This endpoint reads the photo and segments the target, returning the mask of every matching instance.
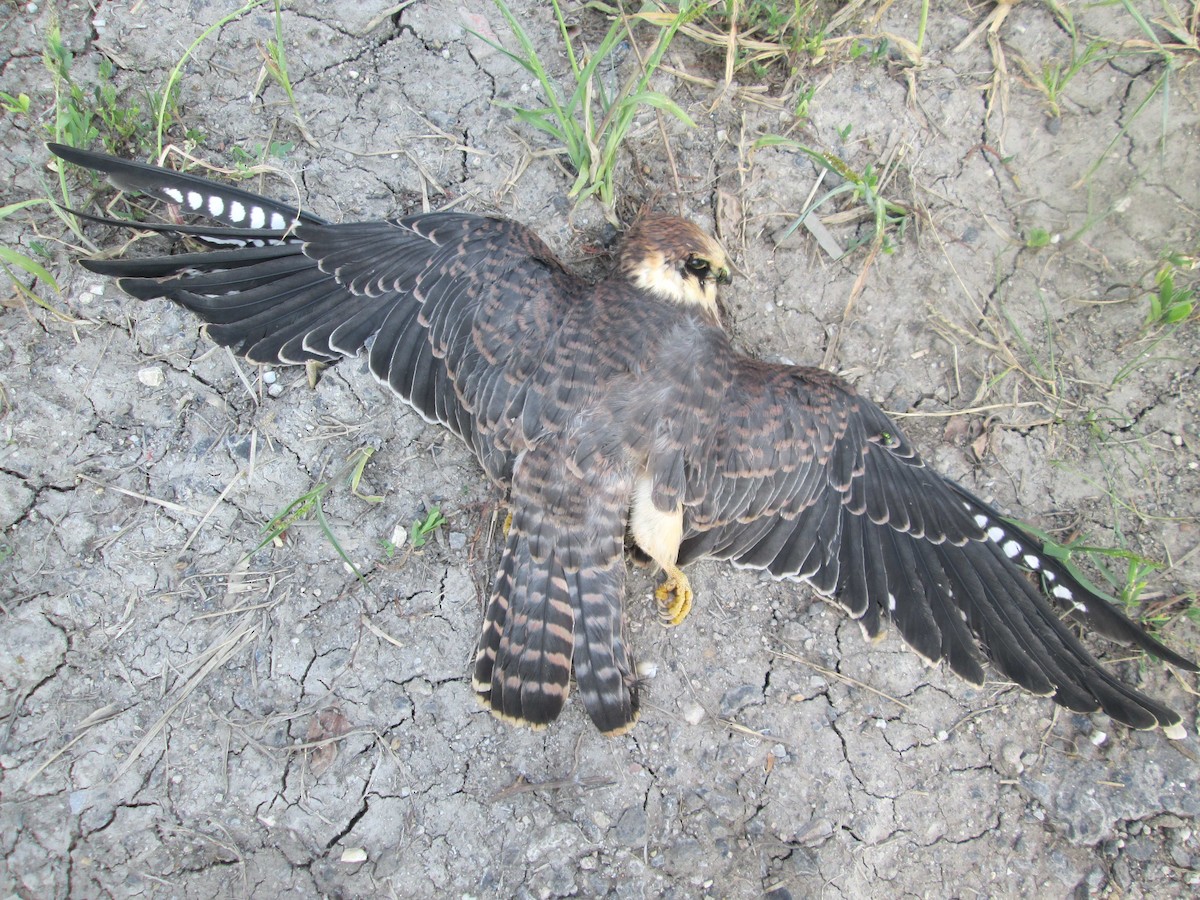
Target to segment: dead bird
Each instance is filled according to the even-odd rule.
[[[120,189],[140,192],[217,224],[144,223],[88,216],[103,223],[193,238],[211,249],[145,258],[83,260],[87,270],[118,278],[122,289],[139,299],[168,298],[200,314],[212,339],[261,364],[333,363],[366,352],[371,373],[428,421],[440,422],[465,441],[493,481],[511,490],[512,515],[477,650],[472,682],[479,699],[501,718],[536,727],[552,722],[566,703],[572,676],[593,723],[607,735],[626,732],[639,718],[639,682],[624,632],[625,536],[666,573],[656,594],[663,622],[678,626],[690,611],[694,595],[680,567],[706,556],[807,584],[842,608],[873,638],[888,618],[923,659],[982,685],[985,660],[1020,686],[1078,712],[1102,710],[1121,723],[1183,737],[1180,715],[1115,678],[1095,660],[1061,616],[1193,673],[1198,666],[1160,643],[1077,577],[1035,538],[971,492],[926,467],[897,424],[845,381],[821,369],[765,363],[737,352],[720,324],[716,289],[730,280],[730,264],[720,244],[689,221],[648,215],[628,229],[611,275],[592,284],[568,270],[529,228],[504,218],[439,211],[383,221],[333,224],[293,206],[194,176],[51,143],[50,150],[65,161],[101,172]]]

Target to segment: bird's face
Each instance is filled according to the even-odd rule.
[[[730,283],[730,269],[726,254],[718,242],[693,223],[677,217],[652,215],[643,217],[626,234],[619,256],[619,271],[635,285],[658,298],[680,304],[697,306],[717,317],[717,285]]]

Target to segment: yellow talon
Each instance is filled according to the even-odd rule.
[[[659,617],[664,626],[672,627],[681,624],[690,612],[693,601],[693,593],[687,577],[676,568],[666,569],[666,578],[655,591],[655,597],[659,607]]]

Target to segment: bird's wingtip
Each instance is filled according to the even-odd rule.
[[[1188,736],[1187,731],[1182,724],[1177,722],[1177,723],[1163,727],[1163,732],[1166,737],[1171,740],[1185,740]]]

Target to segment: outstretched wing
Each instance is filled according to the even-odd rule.
[[[1196,665],[1169,650],[1071,575],[1036,539],[1006,521],[996,509],[924,465],[897,425],[846,383],[822,370],[777,366],[739,358],[725,380],[720,416],[705,438],[685,446],[685,530],[680,563],[710,555],[808,584],[834,599],[874,637],[884,616],[891,618],[906,641],[931,664],[946,660],[953,671],[974,684],[983,683],[985,656],[1008,678],[1075,711],[1103,710],[1114,719],[1137,728],[1179,725],[1179,715],[1118,681],[1093,658],[1061,619],[1061,612],[1108,637],[1143,648],[1178,667],[1195,671]]]
[[[495,479],[508,479],[515,454],[530,443],[554,416],[553,399],[535,380],[556,375],[544,363],[586,285],[563,268],[548,248],[527,228],[508,220],[458,213],[431,213],[392,220],[333,225],[291,206],[201,178],[91,152],[51,144],[49,149],[70,162],[106,173],[117,186],[150,194],[221,225],[142,224],[106,219],[109,223],[186,235],[226,249],[145,258],[83,261],[89,270],[119,278],[122,289],[139,298],[167,297],[200,314],[211,338],[256,362],[297,363],[313,360],[332,362],[367,351],[371,372],[428,420],[441,422],[466,440]]]

